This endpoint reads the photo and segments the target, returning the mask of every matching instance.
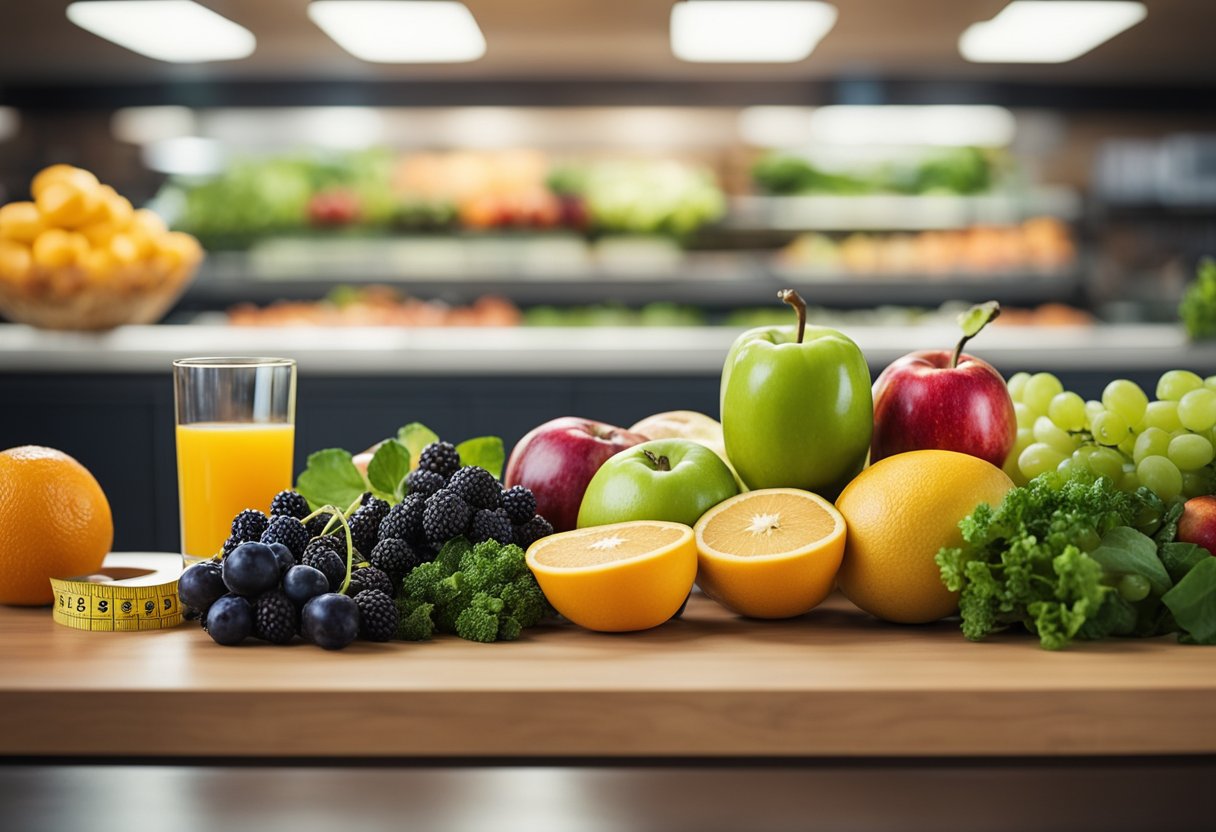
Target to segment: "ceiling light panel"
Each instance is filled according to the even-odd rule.
[[[834,5],[813,0],[687,0],[673,5],[670,20],[671,49],[677,58],[691,62],[762,63],[786,63],[804,60],[833,26],[838,15]]]
[[[973,24],[964,31],[959,40],[959,50],[964,58],[973,62],[1023,63],[1062,63],[1076,59],[1143,20],[1148,12],[1143,3],[1126,0],[1014,0],[990,20]]]
[[[248,29],[191,0],[92,0],[72,3],[66,9],[67,18],[74,24],[102,38],[149,58],[173,63],[192,63],[242,59],[252,54],[256,46],[256,38]]]
[[[317,0],[308,7],[309,17],[334,41],[353,56],[365,61],[379,63],[448,63],[476,61],[486,53],[486,41],[473,15],[463,3],[446,0]]]

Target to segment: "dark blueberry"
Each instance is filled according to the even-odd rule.
[[[279,561],[281,571],[285,573],[289,569],[297,563],[296,559],[289,548],[281,543],[270,543],[269,547]]]
[[[254,623],[254,608],[245,598],[230,594],[217,599],[210,607],[206,614],[204,628],[216,643],[229,646],[238,644],[253,635]]]
[[[244,543],[239,546],[223,561],[222,572],[223,581],[230,591],[236,594],[248,597],[255,597],[277,586],[281,575],[279,560],[269,546],[259,543]]]
[[[229,591],[223,581],[221,565],[210,560],[195,564],[184,571],[178,579],[178,593],[180,602],[185,606],[190,607],[201,612],[205,611],[217,600]]]
[[[302,633],[306,639],[325,649],[336,650],[346,647],[357,637],[359,630],[359,608],[353,598],[335,593],[328,593],[313,598],[306,603],[302,611]]]
[[[311,566],[303,565],[297,565],[288,570],[283,578],[282,585],[283,591],[296,607],[300,608],[312,598],[330,591],[329,580],[323,572]]]

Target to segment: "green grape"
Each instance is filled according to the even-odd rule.
[[[1173,401],[1155,401],[1148,404],[1145,414],[1144,421],[1145,426],[1158,428],[1167,432],[1171,432],[1181,427],[1181,423],[1178,417],[1178,403]]]
[[[1096,447],[1087,459],[1091,471],[1095,474],[1106,478],[1115,483],[1119,482],[1123,474],[1124,456],[1114,449],[1102,447]]]
[[[1098,415],[1104,412],[1105,408],[1100,401],[1090,400],[1086,400],[1085,405],[1087,419],[1091,422]]]
[[[1204,379],[1204,385],[1209,389],[1216,390],[1216,375],[1212,375],[1214,376],[1209,376]]]
[[[1170,439],[1168,445],[1167,456],[1181,471],[1195,471],[1211,463],[1215,455],[1212,443],[1204,436],[1193,434],[1187,434]]]
[[[1133,382],[1125,379],[1118,379],[1109,383],[1103,392],[1102,401],[1107,410],[1117,414],[1123,418],[1129,426],[1137,426],[1143,418],[1148,402],[1147,397],[1140,387]]]
[[[1072,457],[1077,463],[1080,468],[1089,469],[1089,458],[1098,450],[1097,446],[1091,445],[1082,445],[1073,452]]]
[[[1018,466],[1022,473],[1027,479],[1031,479],[1045,472],[1055,470],[1060,463],[1065,458],[1063,454],[1049,445],[1039,442],[1035,442],[1026,447],[1018,457]]]
[[[1107,410],[1094,418],[1091,425],[1091,429],[1094,439],[1100,444],[1108,446],[1115,446],[1128,437],[1130,428],[1125,418],[1111,410]]]
[[[1212,479],[1210,471],[1188,471],[1183,473],[1183,496],[1189,498],[1212,493]]]
[[[1055,424],[1066,431],[1075,431],[1082,430],[1086,425],[1086,409],[1084,400],[1074,392],[1063,392],[1052,398],[1047,411],[1048,415]]]
[[[1009,453],[1002,468],[1005,472],[1016,485],[1025,485],[1029,479],[1022,474],[1018,464],[1018,460],[1022,451],[1034,442],[1033,431],[1029,428],[1018,428],[1014,444]]]
[[[1054,375],[1047,373],[1036,373],[1027,380],[1022,390],[1022,400],[1036,415],[1046,413],[1051,400],[1064,390],[1062,384]]]
[[[1082,551],[1089,552],[1097,548],[1101,544],[1101,539],[1096,530],[1091,527],[1082,527],[1074,534],[1072,542]]]
[[[1172,440],[1170,434],[1158,428],[1148,428],[1135,439],[1132,457],[1133,461],[1137,464],[1145,457],[1154,455],[1165,456]]]
[[[1034,422],[1033,434],[1036,441],[1048,444],[1063,454],[1071,455],[1078,445],[1079,440],[1058,427],[1049,416],[1039,416]]]
[[[1130,470],[1125,470],[1118,481],[1117,486],[1119,490],[1130,493],[1135,491],[1140,487],[1141,483],[1137,473],[1133,466]]]
[[[1125,458],[1131,458],[1134,453],[1136,434],[1132,432],[1120,442],[1116,447]]]
[[[1156,395],[1158,399],[1168,401],[1179,401],[1187,392],[1204,387],[1204,380],[1195,373],[1185,370],[1169,370],[1161,376],[1156,387]]]
[[[1014,406],[1017,428],[1032,428],[1036,417],[1027,405],[1021,402],[1015,402]]]
[[[1178,497],[1182,490],[1182,474],[1176,465],[1164,456],[1155,455],[1146,457],[1136,465],[1135,473],[1141,483],[1158,495],[1164,501],[1169,501]]]
[[[1007,388],[1011,398],[1015,402],[1020,402],[1022,398],[1025,386],[1031,375],[1026,372],[1017,372],[1007,380]]]
[[[1056,469],[1059,473],[1065,476],[1070,476],[1077,471],[1084,470],[1070,455],[1061,460]]]
[[[1216,391],[1205,388],[1187,392],[1178,403],[1178,417],[1183,427],[1190,431],[1197,432],[1207,431],[1216,425]]]
[[[1144,600],[1148,596],[1151,589],[1151,585],[1148,579],[1141,575],[1135,574],[1125,574],[1118,582],[1118,591],[1124,600],[1134,603]]]

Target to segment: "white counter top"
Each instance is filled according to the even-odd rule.
[[[296,358],[302,373],[313,375],[530,375],[716,375],[738,330],[717,327],[691,328],[344,329],[249,329],[218,326],[160,326],[126,327],[101,335],[48,332],[17,325],[0,325],[0,373],[167,373],[174,358],[209,355],[270,355]],[[1189,368],[1206,375],[1216,373],[1216,342],[1192,345],[1176,325],[1099,326],[1092,329],[997,327],[982,334],[974,352],[1008,373],[1020,369],[1063,371],[1092,369],[1116,373],[1177,367]],[[861,346],[872,366],[880,366],[913,349],[951,348],[958,334],[952,327],[849,327],[844,330]]]

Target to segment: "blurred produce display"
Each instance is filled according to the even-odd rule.
[[[879,306],[873,309],[853,310],[838,310],[812,306],[807,308],[807,322],[811,324],[840,328],[849,326],[896,327],[927,325],[954,326],[959,313],[966,310],[971,304],[956,302],[948,302],[935,309],[893,306]],[[1097,322],[1089,312],[1065,304],[1047,303],[1031,309],[1024,309],[1002,306],[1000,317],[993,322],[992,326],[1091,326]],[[780,309],[765,308],[739,309],[730,314],[725,321],[725,326],[739,328],[781,325],[786,323],[789,316]]]
[[[517,326],[521,321],[520,312],[509,300],[487,295],[468,306],[450,306],[441,302],[421,300],[404,296],[387,286],[358,287],[338,287],[322,301],[280,301],[263,308],[250,304],[239,305],[228,310],[228,322],[234,326],[257,327],[284,327],[303,326],[348,327],[371,326],[432,327]]]
[[[203,182],[176,181],[172,187],[183,192],[183,210],[178,225],[216,248],[244,248],[266,237],[314,232],[329,234],[341,228],[357,232],[434,231],[565,228],[590,233],[660,234],[681,237],[722,216],[726,202],[710,171],[671,160],[597,160],[554,168],[545,153],[523,150],[419,152],[396,156],[384,150],[338,155],[246,159],[232,163],[221,175]]]
[[[1195,280],[1189,286],[1179,307],[1179,313],[1188,335],[1194,339],[1207,339],[1216,338],[1216,260],[1207,257],[1200,263]]]
[[[980,276],[1009,271],[1058,271],[1075,265],[1076,249],[1069,227],[1064,223],[1051,217],[1036,217],[1014,226],[1000,227],[975,227],[950,231],[878,234],[855,233],[838,240],[823,233],[803,233],[777,254],[778,262],[785,267],[827,274],[922,276],[960,274]]]
[[[996,151],[965,147],[935,152],[914,163],[890,162],[862,172],[829,172],[800,156],[776,153],[761,158],[752,169],[753,181],[761,192],[776,196],[819,194],[850,195],[889,193],[914,195],[929,194],[973,195],[989,191],[997,181],[1001,168],[1007,164],[1007,158]]]
[[[192,277],[204,254],[197,240],[188,234],[169,231],[160,217],[147,209],[134,209],[130,202],[85,170],[60,163],[37,173],[30,186],[33,201],[13,202],[0,207],[0,312],[15,321],[53,329],[107,329],[126,323],[150,323],[158,321]]]
[[[585,327],[589,326],[648,327],[702,326],[708,323],[707,316],[700,308],[657,302],[635,309],[615,304],[610,304],[565,308],[546,306],[533,307],[524,313],[523,319],[524,325],[538,327]]]

